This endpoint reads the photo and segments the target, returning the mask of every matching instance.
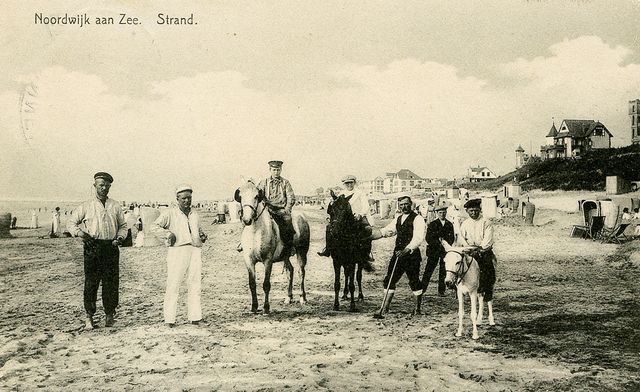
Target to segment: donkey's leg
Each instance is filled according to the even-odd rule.
[[[458,329],[455,335],[457,337],[461,337],[462,335],[463,328],[464,306],[464,299],[462,291],[460,287],[460,286],[457,287],[458,307],[458,319],[459,323],[458,325]]]
[[[264,303],[264,314],[270,314],[270,309],[269,296],[271,285],[270,280],[272,268],[272,261],[267,261],[264,263],[265,267],[265,274],[263,284],[264,296],[265,294]]]
[[[346,265],[344,268],[344,277],[345,285],[344,287],[342,299],[345,300],[349,299],[348,298],[349,292],[349,286],[348,288],[349,280],[349,276],[348,271]]]
[[[334,269],[334,303],[333,310],[338,312],[339,308],[339,295],[341,287],[340,286],[340,281],[341,267],[339,263],[334,259],[333,263]]]
[[[256,275],[255,264],[247,260],[246,264],[248,272],[249,284],[250,291],[251,295],[251,312],[257,313],[258,309],[258,301],[256,289]]]
[[[477,308],[478,296],[476,292],[471,292],[470,295],[471,304],[470,315],[471,320],[472,324],[472,339],[476,340],[477,339],[479,338],[477,327]]]
[[[298,268],[298,272],[300,288],[300,297],[299,301],[302,306],[307,303],[305,284],[307,254],[305,253],[298,252],[297,255]]]
[[[358,292],[359,290],[358,297],[358,301],[360,301],[364,302],[364,297],[362,289],[362,277],[363,265],[362,263],[358,263],[358,265],[356,273],[356,281],[358,285]]]
[[[289,304],[291,304],[293,297],[293,277],[294,273],[292,265],[290,268],[285,268],[287,271],[288,281],[287,296],[285,299],[284,303],[288,305]],[[285,259],[284,263],[287,264],[287,262]]]
[[[495,322],[493,314],[492,299],[491,301],[487,301],[488,313],[489,326],[495,326]]]
[[[484,296],[482,294],[478,293],[477,298],[478,296],[478,310],[477,314],[476,325],[480,325],[482,324],[483,316]]]
[[[355,312],[356,310],[354,293],[355,291],[355,282],[354,284],[355,276],[355,266],[356,265],[352,264],[349,266],[348,281],[348,285],[350,296],[350,306],[349,311],[351,312]]]

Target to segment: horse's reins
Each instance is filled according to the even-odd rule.
[[[456,263],[456,265],[460,264],[460,265],[456,271],[448,270],[446,270],[446,272],[450,272],[454,274],[457,278],[456,286],[457,285],[463,280],[463,279],[466,274],[470,269],[470,266],[473,261],[473,257],[468,257],[471,261],[467,264],[465,261],[465,254],[462,254],[464,253],[453,250],[448,251],[451,252],[456,253],[462,256],[460,262]],[[467,268],[465,269],[465,264]]]
[[[253,218],[252,219],[253,222],[256,222],[261,215],[265,210],[267,208],[266,203],[263,202],[263,207],[259,214],[258,212],[257,214],[257,209],[251,205],[249,204],[241,204],[241,206],[242,208],[247,207],[251,208],[256,216]],[[241,216],[243,216],[243,210],[241,210]]]

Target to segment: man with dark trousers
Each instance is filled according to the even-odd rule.
[[[102,297],[103,307],[106,315],[105,326],[109,327],[113,326],[116,308],[119,300],[119,251],[118,246],[122,244],[127,232],[126,222],[119,202],[107,197],[113,178],[109,173],[99,172],[94,175],[95,197],[84,202],[74,210],[67,226],[69,232],[75,236],[82,238],[84,245],[84,306],[86,313],[85,329],[93,329],[95,325],[93,319],[96,311],[97,291],[102,281]]]
[[[427,261],[422,280],[423,288],[423,293],[426,292],[429,283],[433,273],[437,267],[439,267],[438,280],[438,293],[441,297],[445,295],[445,280],[446,272],[444,262],[444,257],[446,253],[440,241],[442,239],[452,245],[455,241],[454,228],[452,222],[446,219],[447,211],[447,206],[442,205],[435,208],[436,218],[427,225],[426,238],[427,245],[426,252]]]
[[[386,227],[381,229],[381,234],[385,237],[389,237],[397,234],[394,250],[393,254],[389,263],[387,274],[384,279],[384,287],[387,291],[383,308],[383,312],[388,312],[390,304],[394,295],[397,283],[403,274],[406,274],[409,281],[409,285],[416,298],[416,306],[413,314],[421,314],[422,286],[420,280],[420,265],[422,260],[419,248],[420,243],[423,241],[425,233],[425,224],[424,219],[415,213],[412,209],[412,199],[408,196],[402,196],[398,198],[398,204],[402,214],[390,222]]]

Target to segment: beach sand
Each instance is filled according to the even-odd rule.
[[[497,326],[480,325],[480,340],[472,341],[470,322],[466,314],[464,337],[454,338],[457,322],[457,303],[450,291],[446,297],[437,297],[435,275],[424,301],[424,316],[412,316],[413,299],[405,277],[400,281],[390,314],[383,320],[375,320],[370,316],[379,309],[383,292],[381,284],[394,240],[385,238],[374,243],[377,272],[364,274],[365,303],[358,303],[358,313],[346,313],[348,302],[341,301],[341,311],[333,311],[333,269],[330,260],[316,255],[324,240],[324,211],[303,210],[311,223],[312,241],[307,269],[308,305],[284,304],[286,280],[278,263],[272,273],[271,315],[251,314],[246,268],[241,255],[235,251],[241,228],[240,224],[210,225],[214,215],[202,213],[210,240],[204,245],[202,298],[205,321],[198,327],[186,323],[185,290],[181,291],[177,326],[171,330],[162,324],[162,305],[166,275],[165,248],[121,248],[120,304],[114,328],[106,328],[99,298],[97,320],[101,327],[92,331],[83,331],[82,289],[83,285],[82,242],[75,238],[39,239],[47,229],[11,231],[17,238],[0,240],[0,390],[80,390],[191,391],[232,390],[459,391],[568,391],[639,390],[640,321],[638,292],[640,273],[635,244],[615,245],[569,238],[570,225],[582,223],[579,213],[538,207],[534,226],[524,226],[520,218],[513,216],[496,223],[498,274],[494,304]],[[261,284],[257,284],[259,299],[263,299]],[[263,268],[259,264],[257,277],[262,278]],[[297,300],[297,276],[293,296]]]

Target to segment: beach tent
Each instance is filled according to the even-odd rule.
[[[618,204],[611,200],[587,200],[579,200],[579,208],[582,213],[583,221],[583,225],[589,225],[593,216],[605,216],[605,226],[610,228],[615,227],[619,218],[620,210]]]

